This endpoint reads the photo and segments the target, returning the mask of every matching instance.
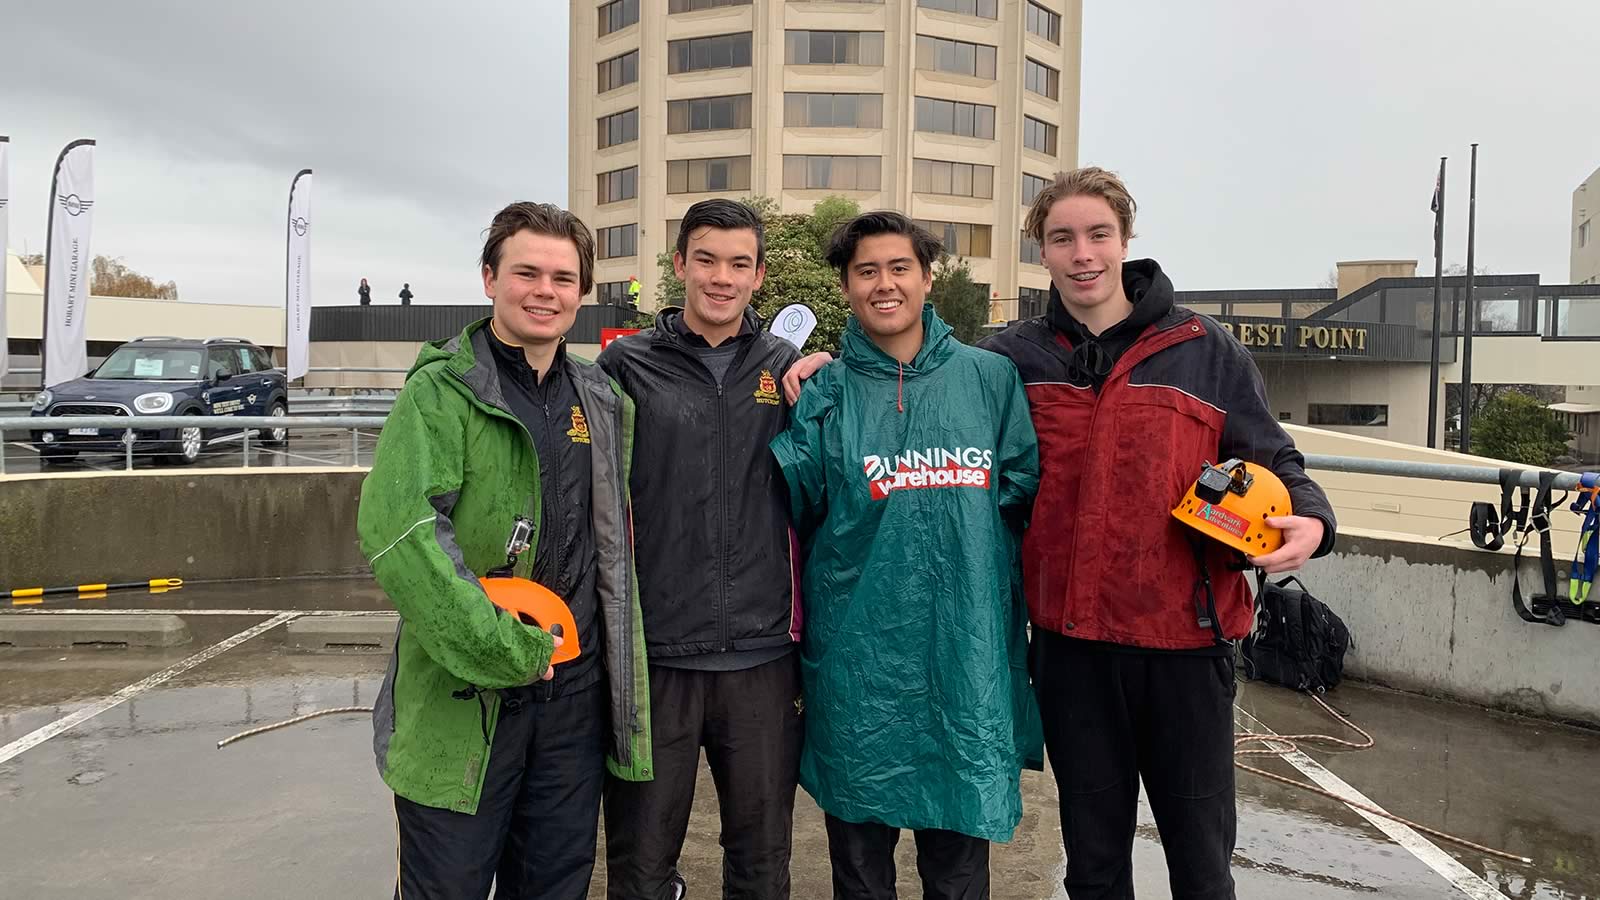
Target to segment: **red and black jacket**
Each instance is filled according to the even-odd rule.
[[[1073,341],[1046,316],[1022,320],[982,344],[1014,361],[1024,381],[1039,442],[1041,481],[1023,548],[1025,588],[1033,626],[1074,638],[1166,650],[1198,649],[1215,644],[1215,633],[1200,623],[1195,604],[1200,569],[1189,531],[1170,516],[1205,464],[1238,457],[1270,468],[1288,487],[1295,514],[1319,518],[1326,529],[1317,557],[1331,550],[1336,529],[1332,509],[1323,491],[1305,474],[1303,458],[1268,407],[1260,374],[1247,350],[1214,321],[1172,304],[1172,284],[1152,261],[1136,261],[1123,268],[1128,294],[1148,316],[1152,305],[1164,307],[1116,358],[1097,391],[1073,364]],[[1250,632],[1254,611],[1245,574],[1230,566],[1237,553],[1211,544],[1204,553],[1223,637],[1234,640]],[[1049,300],[1056,319],[1066,314],[1054,287]]]

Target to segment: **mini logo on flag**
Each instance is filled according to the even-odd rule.
[[[58,195],[58,203],[68,214],[75,217],[93,206],[95,202],[82,200],[77,194],[68,194],[66,195]]]
[[[296,217],[290,221],[293,228],[297,236],[303,236],[307,233],[309,226],[308,220],[303,217]]]

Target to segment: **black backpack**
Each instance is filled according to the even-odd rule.
[[[1345,655],[1351,644],[1350,634],[1344,622],[1325,604],[1313,596],[1296,577],[1288,577],[1274,583],[1263,578],[1258,579],[1256,629],[1240,643],[1244,672],[1250,680],[1261,680],[1299,690],[1321,693],[1336,686],[1342,678]]]

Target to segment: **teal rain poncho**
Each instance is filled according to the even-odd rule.
[[[807,382],[786,431],[772,445],[788,485],[793,512],[806,543],[802,660],[806,727],[800,781],[825,812],[849,822],[873,822],[909,829],[944,829],[994,841],[1009,841],[1021,817],[1020,769],[1042,765],[1041,731],[1025,665],[1027,612],[1020,581],[1020,533],[1038,483],[1037,443],[1020,377],[1006,358],[956,342],[949,327],[926,306],[923,350],[904,368],[872,343],[853,316],[845,326],[842,355]]]

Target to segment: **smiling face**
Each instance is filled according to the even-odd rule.
[[[535,346],[560,340],[573,325],[581,300],[579,252],[571,239],[542,234],[524,229],[507,238],[501,245],[498,268],[483,267],[484,292],[493,302],[493,323],[497,334],[507,341],[524,347]]]
[[[764,264],[758,264],[758,237],[752,229],[725,229],[706,226],[689,235],[684,253],[674,253],[674,271],[685,284],[685,325],[714,344],[712,337],[727,337],[737,334],[741,319],[755,292],[763,283],[765,271]]]
[[[842,273],[841,284],[850,302],[852,311],[869,337],[881,345],[886,339],[905,334],[920,325],[925,299],[931,288],[931,273],[920,262],[910,237],[904,234],[884,233],[861,238]]]
[[[1081,321],[1094,317],[1094,310],[1127,304],[1122,282],[1122,266],[1127,253],[1127,238],[1120,229],[1117,216],[1107,201],[1099,196],[1079,194],[1062,198],[1054,203],[1044,220],[1041,256],[1064,303],[1072,314]]]

